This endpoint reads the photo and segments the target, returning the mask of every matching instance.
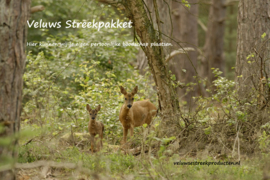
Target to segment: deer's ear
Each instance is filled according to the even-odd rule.
[[[87,103],[86,108],[89,112],[90,110],[91,112],[91,108],[89,104],[88,105]]]
[[[98,105],[96,109],[98,111],[100,111],[101,107],[101,105]]]
[[[127,93],[125,89],[123,88],[125,87],[120,86],[120,90],[122,94],[126,95]]]
[[[136,94],[138,90],[138,86],[137,86],[133,89],[132,94],[135,95]]]

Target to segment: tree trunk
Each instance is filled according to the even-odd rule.
[[[178,42],[180,42],[181,37],[180,30],[181,29],[180,25],[181,19],[180,20],[181,15],[180,10],[181,5],[179,2],[173,1],[172,4],[172,12],[173,30],[173,39]],[[182,82],[181,77],[181,73],[182,69],[181,66],[181,62],[180,55],[177,55],[169,61],[169,67],[172,72],[175,76],[177,81],[178,81]],[[180,49],[179,45],[175,42],[172,42],[174,47],[174,49],[172,50]],[[177,89],[178,93],[178,97],[181,97],[180,90],[181,89]]]
[[[172,7],[173,17],[173,37],[176,41],[181,42],[183,47],[192,47],[197,50],[198,42],[198,29],[197,25],[198,7],[198,0],[190,0],[188,1],[191,5],[190,9],[179,3],[174,1]],[[198,54],[197,51],[189,51],[187,56],[186,54],[178,55],[170,61],[170,68],[175,75],[177,80],[183,83],[197,83],[193,76],[198,76],[195,69],[197,65],[197,58]],[[193,90],[189,92],[185,89],[178,89],[178,94],[181,98],[186,92],[187,94],[184,99],[190,106],[194,106],[191,97],[197,95],[198,87],[194,86]],[[178,47],[175,43],[175,47]]]
[[[180,112],[178,99],[176,94],[175,89],[172,85],[171,80],[168,69],[165,63],[165,55],[164,50],[162,46],[148,46],[143,49],[146,55],[148,60],[148,64],[153,76],[155,83],[157,87],[157,91],[159,103],[159,107],[162,113],[163,120],[161,127],[162,132],[160,133],[163,135],[167,134],[168,136],[176,131],[171,129],[177,128],[176,123],[179,125],[179,118]],[[153,24],[149,19],[145,9],[142,1],[126,0],[128,1],[123,2],[126,11],[127,17],[131,19],[136,32],[142,43],[162,43],[162,34],[155,30]],[[157,22],[158,28],[160,31],[160,23],[159,14],[157,14]],[[156,1],[153,1],[157,13],[158,11]],[[170,131],[167,129],[170,128]]]
[[[14,133],[18,132],[20,128],[20,116],[21,110],[22,90],[23,80],[22,78],[24,70],[26,54],[26,42],[27,26],[26,22],[29,16],[30,12],[30,8],[31,0],[2,0],[0,3],[0,44],[1,42],[0,51],[0,124],[4,125],[4,131],[0,133],[0,138],[14,135]],[[11,142],[10,146],[0,146],[0,159],[5,158],[14,158],[15,153],[14,149],[14,145],[16,145],[16,140]],[[10,171],[0,172],[1,179],[14,179],[14,174]]]
[[[226,0],[212,0],[212,5],[210,9],[208,24],[205,43],[203,53],[204,51],[204,56],[202,59],[202,77],[204,78],[208,77],[208,85],[211,85],[214,79],[215,80],[216,79],[212,72],[212,68],[219,68],[220,71],[225,72],[225,67],[223,51],[224,43],[225,20],[226,14]]]
[[[259,94],[264,96],[265,100],[267,98],[265,94],[260,89],[261,85],[268,89],[268,87],[261,81],[264,79],[268,79],[269,75],[270,41],[269,42],[270,34],[270,19],[269,17],[270,13],[269,9],[270,5],[270,0],[240,0],[238,5],[239,9],[238,14],[238,40],[237,49],[236,74],[236,87],[241,98],[245,98],[250,100],[249,97],[254,95],[254,89],[256,89]],[[265,32],[266,34],[265,38],[262,38],[262,36]]]
[[[165,34],[162,38],[163,42],[168,43],[172,42],[171,41],[170,38],[166,37],[167,36],[171,37],[172,26],[172,22],[170,20],[170,16],[171,2],[172,4],[171,0],[163,1],[165,0],[157,0],[158,12],[159,12],[160,20],[163,22],[161,23],[160,24],[160,29],[163,34]],[[144,75],[147,67],[148,67],[148,63],[147,58],[143,50],[141,49],[140,48],[137,58],[137,66],[140,72],[140,74]],[[153,0],[145,0],[145,3],[147,7],[145,7],[145,10],[147,13],[148,9],[151,13],[150,15],[148,13],[148,17],[149,19],[151,14],[151,18],[153,22],[154,29],[156,30],[158,29],[157,24],[155,11],[154,7]],[[165,56],[169,54],[172,49],[171,47],[163,47]]]

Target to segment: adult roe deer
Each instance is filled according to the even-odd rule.
[[[96,121],[98,112],[99,112],[101,107],[99,104],[96,109],[91,109],[90,105],[88,103],[86,106],[87,111],[88,111],[90,116],[90,120],[88,125],[88,129],[90,134],[91,144],[91,149],[92,153],[95,152],[95,145],[96,147],[95,141],[95,137],[98,133],[99,137],[100,144],[99,149],[100,150],[103,146],[102,140],[103,138],[104,126],[102,122],[100,122]]]
[[[136,86],[131,93],[127,93],[125,89],[121,86],[120,85],[120,90],[122,94],[123,94],[125,99],[124,103],[121,108],[120,112],[119,119],[122,124],[123,128],[124,143],[125,145],[129,128],[130,130],[130,135],[133,136],[134,127],[142,126],[142,125],[146,123],[149,126],[151,122],[153,117],[156,115],[157,109],[154,104],[147,100],[140,101],[134,102],[134,96],[137,92],[138,91],[138,87]]]

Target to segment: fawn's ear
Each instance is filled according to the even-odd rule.
[[[137,86],[133,89],[132,94],[135,95],[136,94],[138,90],[138,86]]]
[[[99,104],[96,109],[98,111],[100,111],[101,107]]]
[[[90,111],[92,110],[89,104],[87,104],[86,107],[87,110]]]
[[[125,87],[120,86],[120,90],[122,94],[126,95],[127,93],[125,89],[123,88]]]

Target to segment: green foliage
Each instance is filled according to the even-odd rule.
[[[188,126],[192,130],[196,130],[195,132],[202,134],[207,144],[213,141],[217,141],[215,147],[227,143],[228,150],[232,147],[231,151],[234,151],[235,148],[239,148],[240,153],[249,152],[254,150],[258,150],[264,153],[268,152],[269,146],[269,127],[269,109],[265,108],[264,104],[260,105],[258,100],[259,94],[258,89],[251,89],[248,98],[240,97],[235,88],[235,82],[219,75],[223,74],[217,69],[213,69],[213,72],[217,78],[217,79],[213,81],[215,93],[208,97],[203,97],[196,98],[198,106],[194,113],[183,114],[183,116],[188,118],[194,123]],[[184,128],[184,123],[180,125]],[[236,143],[241,142],[241,146]],[[246,146],[250,146],[249,148],[245,148]],[[212,91],[208,90],[206,91],[210,92]],[[227,140],[231,138],[231,141]]]
[[[101,110],[98,115],[98,121],[102,121],[105,125],[104,144],[118,144],[122,138],[122,126],[119,121],[119,114],[120,108],[124,101],[119,89],[120,85],[124,86],[129,91],[137,85],[139,90],[134,100],[150,99],[152,102],[156,102],[156,96],[154,96],[153,84],[149,81],[149,73],[142,77],[134,68],[133,62],[138,51],[138,47],[126,46],[91,46],[91,43],[110,43],[115,44],[125,42],[132,42],[133,39],[129,30],[125,29],[109,29],[105,31],[97,31],[93,29],[73,29],[68,30],[64,29],[30,29],[28,41],[44,41],[44,43],[61,43],[64,45],[58,46],[37,46],[33,48],[28,47],[29,50],[24,77],[24,101],[22,117],[22,129],[27,127],[38,130],[35,137],[41,141],[34,141],[28,144],[26,140],[21,140],[20,144],[27,143],[26,145],[19,148],[18,162],[33,162],[39,160],[55,160],[60,161],[63,159],[72,162],[82,161],[86,167],[100,171],[105,171],[108,167],[108,163],[111,164],[110,169],[111,173],[122,172],[129,173],[133,171],[136,161],[133,156],[128,156],[116,153],[101,157],[91,156],[87,153],[82,153],[80,148],[67,146],[63,149],[59,146],[57,141],[60,135],[71,130],[75,132],[88,132],[87,128],[89,119],[86,109],[87,102],[92,107],[101,104]],[[87,20],[105,21],[114,18],[118,18],[123,21],[123,14],[117,14],[111,7],[98,4],[94,1],[82,8],[84,1],[79,1],[79,3],[70,9],[69,1],[46,1],[40,0],[35,3],[46,6],[44,13],[38,13],[33,15],[33,19],[54,22],[59,21],[64,22],[72,17],[78,17],[78,21]],[[60,8],[58,3],[62,4]],[[73,14],[78,12],[77,16]]]
[[[184,5],[185,6],[189,8],[190,8],[190,5],[188,1],[186,0],[182,0],[182,2]]]
[[[209,127],[204,129],[204,133],[207,135],[209,135],[211,133],[212,129],[212,127],[210,125]]]
[[[236,92],[234,89],[235,83],[232,81],[220,76],[223,73],[217,69],[213,69],[213,72],[217,78],[217,79],[213,81],[213,83],[216,89],[216,93],[211,96],[212,97],[204,98],[199,98],[198,102],[200,106],[201,111],[199,113],[201,116],[199,121],[203,123],[210,121],[214,118],[210,117],[212,113],[219,112],[224,112],[226,121],[229,123],[233,123],[234,124],[239,120],[245,121],[246,119],[246,114],[244,108],[243,110],[243,106],[239,106],[239,101],[238,101]],[[211,126],[209,126],[209,127],[205,129],[205,134],[210,134],[211,130]],[[216,106],[216,103],[220,103],[220,107]]]
[[[34,132],[27,129],[25,129],[17,133],[11,135],[5,136],[2,135],[0,138],[0,147],[1,151],[0,158],[0,171],[3,167],[8,166],[12,166],[16,160],[13,154],[17,148],[18,147],[14,147],[15,141],[21,140],[24,138],[28,138],[32,137]],[[3,127],[0,123],[0,133],[1,133],[5,131],[5,127]]]
[[[129,88],[129,90],[137,84],[139,88],[139,93],[135,96],[136,100],[141,100],[149,97],[152,92],[151,84],[148,83],[148,79],[139,75],[132,67],[128,66],[117,68],[117,63],[115,63],[116,68],[111,69],[104,68],[98,60],[82,61],[80,65],[78,62],[83,55],[77,56],[75,51],[74,53],[64,50],[61,53],[69,57],[57,61],[58,57],[53,60],[47,59],[42,51],[37,56],[29,54],[28,59],[27,71],[24,75],[26,87],[24,91],[25,97],[29,97],[27,102],[25,102],[24,109],[25,117],[28,122],[32,119],[28,117],[28,113],[39,117],[38,122],[43,125],[46,124],[51,124],[51,127],[55,129],[53,133],[62,129],[71,126],[76,127],[87,132],[87,124],[88,118],[85,107],[88,102],[92,107],[101,104],[101,110],[97,118],[105,124],[106,133],[116,137],[120,136],[121,129],[118,118],[118,114],[123,101],[122,96],[119,92],[119,84]],[[49,48],[48,52],[52,52]],[[134,73],[130,73],[131,69]]]
[[[266,33],[263,33],[261,36],[262,40],[263,39],[266,37]]]
[[[154,139],[161,142],[160,148],[158,152],[158,156],[162,159],[166,157],[164,156],[163,155],[163,154],[165,151],[167,147],[170,142],[176,139],[176,137],[172,136],[173,137],[166,138],[162,138],[154,137]]]
[[[81,29],[74,28],[76,29],[70,28],[69,29],[65,28],[65,24],[67,20],[75,20],[82,21],[86,20],[91,21],[94,19],[97,21],[101,21],[114,19],[118,19],[122,20],[126,19],[123,13],[118,10],[111,8],[111,6],[102,4],[95,1],[90,1],[90,2],[83,0],[77,0],[76,3],[71,0],[60,0],[56,1],[50,0],[36,0],[32,2],[32,6],[38,5],[42,5],[46,8],[41,12],[32,14],[30,21],[34,20],[39,23],[41,19],[43,23],[44,22],[61,22],[61,28],[55,28],[41,29],[33,27],[29,28],[28,37],[28,42],[36,41],[37,42],[46,40],[48,36],[57,36],[60,38],[64,38],[70,34],[80,35],[79,30]],[[29,47],[27,48],[36,54],[40,51],[35,47]],[[121,35],[121,31],[119,34]]]
[[[268,135],[264,130],[261,136],[260,136],[258,140],[259,144],[259,148],[260,148],[262,152],[269,152],[268,149],[269,149],[270,139],[269,140],[270,135]]]
[[[254,58],[255,57],[255,53],[253,53],[247,56],[249,57],[245,58],[248,60],[250,58]]]

